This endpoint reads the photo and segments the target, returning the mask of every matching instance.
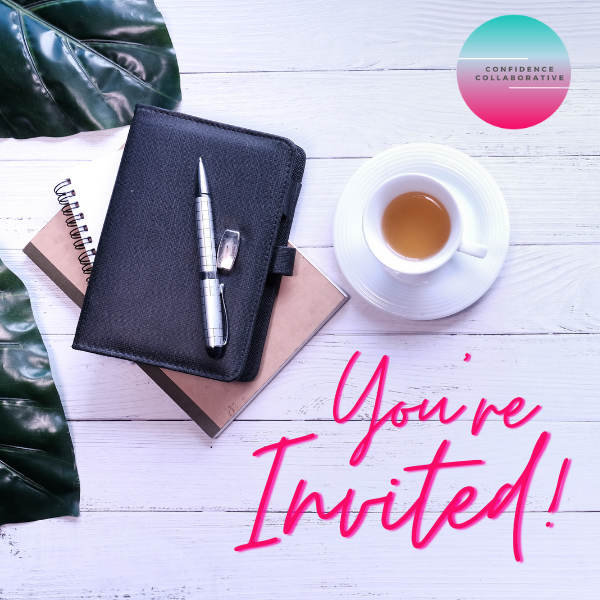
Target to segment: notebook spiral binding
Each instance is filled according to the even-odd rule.
[[[89,230],[86,224],[79,225],[79,221],[83,221],[84,217],[84,213],[74,213],[73,211],[79,207],[79,202],[69,200],[77,195],[75,190],[67,189],[71,184],[71,180],[67,178],[63,181],[57,184],[54,189],[58,201],[62,206],[62,212],[66,219],[66,223],[70,230],[70,237],[74,240],[73,245],[76,250],[82,251],[77,258],[82,266],[82,271],[88,276],[86,281],[89,281],[89,276],[91,272],[93,264],[93,258],[96,253],[96,249],[92,247],[86,250],[86,245],[93,243],[92,237],[82,235]]]

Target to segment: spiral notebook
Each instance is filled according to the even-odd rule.
[[[75,169],[54,187],[58,202],[63,206],[62,212],[75,250],[79,251],[78,260],[82,268],[82,272],[89,276],[94,261],[97,245],[122,156],[123,150],[121,149],[106,156],[82,165]]]
[[[249,382],[223,382],[145,364],[137,363],[211,438],[218,436],[337,311],[349,297],[298,251],[294,267],[294,276],[283,278],[270,321],[262,359],[257,377]],[[62,207],[51,221],[24,247],[24,253],[74,302],[81,307],[87,285],[87,279],[93,267],[94,251],[101,232],[122,153],[120,151],[75,168],[72,172],[58,177],[55,192]]]

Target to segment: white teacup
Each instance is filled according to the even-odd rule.
[[[429,273],[445,264],[458,251],[479,258],[485,258],[488,249],[483,245],[463,238],[463,225],[459,207],[453,195],[448,188],[435,178],[423,174],[411,173],[392,177],[378,187],[364,209],[363,218],[363,231],[368,247],[376,258],[388,269],[394,273],[413,275]],[[434,196],[444,205],[450,218],[450,233],[447,241],[441,250],[432,256],[424,259],[413,259],[404,257],[393,250],[385,240],[382,229],[382,223],[384,212],[390,202],[398,196],[410,192],[420,192]]]

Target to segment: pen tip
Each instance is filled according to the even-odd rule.
[[[202,159],[203,158],[199,157],[198,178],[199,194],[209,194],[209,189],[205,170]]]

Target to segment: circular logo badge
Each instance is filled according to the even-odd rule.
[[[558,109],[566,96],[570,83],[571,71],[568,53],[559,36],[549,27],[536,19],[519,15],[510,15],[491,19],[476,29],[465,42],[458,59],[457,72],[458,85],[463,98],[469,107],[479,118],[492,125],[507,129],[520,129],[530,127],[544,121]]]

